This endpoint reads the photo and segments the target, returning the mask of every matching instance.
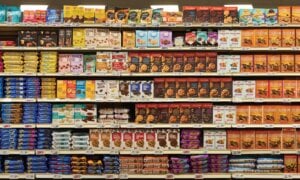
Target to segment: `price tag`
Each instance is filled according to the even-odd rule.
[[[27,128],[34,128],[34,125],[30,124],[25,124],[24,127]]]
[[[242,174],[233,174],[233,176],[232,174],[233,178],[237,178],[240,179],[244,178],[244,175]]]
[[[300,124],[295,124],[294,123],[293,128],[300,128]]]
[[[138,26],[145,27],[148,25],[144,23],[143,23]]]
[[[97,124],[97,128],[101,128],[99,129],[104,128],[104,125],[102,124]]]
[[[106,177],[104,178],[109,179],[115,179],[114,175],[112,174],[108,174],[104,176]]]
[[[59,125],[57,124],[51,124],[51,127],[54,128],[59,128]]]
[[[272,124],[265,124],[265,128],[274,128],[274,125]]]
[[[127,123],[126,128],[135,128],[134,124],[128,124]]]
[[[113,47],[113,50],[121,50],[121,47]]]
[[[271,153],[275,155],[276,155],[280,154],[280,150],[272,150]]]
[[[187,150],[183,150],[182,153],[185,154],[190,154],[191,153],[189,149],[185,149]]]
[[[293,179],[293,175],[291,174],[284,174],[283,179]]]
[[[111,150],[110,149],[109,154],[119,154],[119,151],[117,150]]]
[[[166,179],[174,179],[174,174],[166,174],[165,180]]]
[[[1,153],[3,155],[8,155],[9,153],[9,151],[7,150],[2,150]]]
[[[223,25],[223,23],[216,23],[217,28],[218,27],[222,27]]]
[[[140,151],[138,150],[131,150],[130,154],[131,152],[131,155],[139,155],[140,153]]]
[[[9,179],[18,179],[18,174],[9,174]]]
[[[94,153],[95,152],[91,149],[87,149],[89,150],[86,150],[86,154],[93,155]]]
[[[197,47],[191,47],[188,49],[193,50],[197,50]]]
[[[218,98],[211,98],[211,101],[215,102],[219,102],[221,100]]]
[[[25,174],[25,179],[34,179],[34,174],[27,174],[26,176]]]
[[[62,175],[60,174],[54,174],[53,177],[53,179],[62,179]]]
[[[9,124],[5,124],[4,123],[3,128],[11,128],[11,125]]]
[[[153,125],[151,124],[146,124],[145,127],[146,128],[151,129],[149,128],[153,128]]]
[[[204,178],[203,174],[195,174],[194,180],[195,179],[204,179]]]
[[[131,23],[127,25],[131,27],[136,27],[136,24],[135,23]]]
[[[287,26],[287,24],[280,24],[281,27],[283,27]]]
[[[232,153],[232,155],[241,155],[241,151],[239,150],[233,150]]]
[[[28,151],[26,150],[22,150],[21,149],[20,154],[24,155],[28,154]]]
[[[162,50],[168,50],[168,47],[161,47]]]
[[[75,128],[83,128],[83,125],[81,124],[75,124]]]
[[[171,127],[174,128],[179,128],[179,124],[171,124]]]
[[[300,150],[299,150],[295,152],[297,153],[296,154],[300,155],[298,154],[300,154]]]
[[[240,128],[245,128],[245,125],[243,124],[239,124],[235,127]]]
[[[153,23],[152,26],[155,27],[159,27],[161,25],[158,23]]]
[[[299,50],[299,47],[292,47],[292,50]]]
[[[202,128],[202,124],[195,124],[194,123],[193,128]]]
[[[45,153],[45,151],[43,150],[36,150],[36,154],[39,155],[44,155]]]
[[[51,154],[55,154],[54,155],[58,154],[58,151],[56,150],[51,150]]]
[[[269,50],[277,50],[277,48],[275,47],[269,47]]]
[[[256,103],[260,103],[264,102],[262,98],[256,98],[255,101]]]
[[[163,153],[163,151],[161,150],[156,150],[155,149],[154,154],[158,155],[162,155]]]
[[[145,50],[147,48],[145,47],[139,47],[139,50]]]
[[[216,124],[216,128],[224,128],[225,125],[223,124]]]
[[[192,23],[184,23],[184,26],[187,27],[191,27],[192,25]]]
[[[119,23],[112,23],[111,26],[114,27],[121,27],[121,24]]]
[[[291,99],[289,98],[285,98],[284,97],[283,102],[288,103],[292,102],[291,101]]]
[[[128,179],[128,174],[120,174],[119,177],[119,179]]]
[[[80,174],[73,174],[73,179],[81,179],[82,177],[82,175]]]
[[[177,25],[174,23],[168,23],[168,26],[171,27],[175,27]]]

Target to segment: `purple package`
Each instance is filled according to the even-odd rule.
[[[196,164],[199,162],[192,162],[191,164],[191,168],[194,169],[204,169],[209,167],[207,163],[208,162],[201,164]]]
[[[70,67],[71,67],[69,55],[70,56],[69,54],[59,54],[58,67],[58,72],[70,72]]]
[[[189,173],[190,170],[188,169],[170,169],[170,172],[176,174]]]
[[[175,169],[189,169],[190,167],[190,165],[189,164],[177,163],[172,163],[171,165],[170,163],[170,168]]]
[[[228,155],[209,155],[209,158],[212,159],[216,159],[221,160],[219,159],[225,160],[223,159],[228,159]]]
[[[228,168],[221,169],[217,169],[211,168],[210,170],[211,172],[220,173],[226,173],[228,170]]]
[[[163,47],[171,47],[173,46],[172,37],[172,31],[160,31],[160,46]]]
[[[190,160],[193,161],[200,161],[207,160],[208,159],[208,155],[193,155],[195,156],[190,156]]]
[[[200,147],[200,141],[198,140],[192,140],[194,141],[188,140],[181,140],[181,148],[184,149],[199,149]]]
[[[183,158],[175,157],[171,157],[170,159],[172,163],[188,163],[189,162],[189,158]]]
[[[228,167],[228,164],[226,163],[222,164],[209,164],[209,167],[215,169],[224,169]]]
[[[207,173],[208,171],[208,169],[192,169],[192,173]]]
[[[214,164],[218,163],[222,164],[223,163],[228,163],[229,162],[227,158],[225,159],[209,159],[209,162]]]
[[[83,54],[72,54],[71,57],[71,72],[80,73],[84,72],[83,71]]]
[[[218,33],[215,31],[208,31],[208,37],[207,41],[208,45],[213,46],[217,46],[218,45],[217,41],[218,43]]]
[[[181,135],[184,136],[200,136],[201,132],[200,130],[190,129],[185,129],[181,130]]]

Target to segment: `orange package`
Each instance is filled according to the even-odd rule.
[[[271,149],[281,149],[281,130],[269,130],[268,133],[268,148]]]
[[[262,124],[263,114],[263,109],[261,105],[251,105],[250,108],[250,124]]]
[[[283,83],[282,80],[270,80],[269,83],[269,97],[272,98],[282,98],[282,87]]]
[[[277,109],[275,109],[275,106],[269,105],[264,105],[263,108],[263,123],[266,124],[275,124],[276,120]]]
[[[76,80],[67,80],[67,89],[66,94],[67,98],[72,98],[70,99],[75,98],[76,98]]]
[[[295,39],[296,43],[296,46],[299,47],[300,45],[300,29],[296,29],[296,41]]]
[[[297,160],[297,158],[298,160],[297,155],[291,155],[285,154],[284,157],[284,173],[297,173],[298,167],[297,167],[298,165]]]
[[[134,48],[135,46],[135,32],[133,31],[123,31],[123,39],[122,41],[123,47],[128,48]]]
[[[255,39],[254,46],[257,47],[266,47],[270,46],[268,44],[269,40],[268,39],[269,35],[268,33],[268,29],[256,29],[255,32]]]
[[[289,6],[279,6],[278,9],[278,22],[281,24],[289,24],[291,21],[291,7]]]
[[[265,130],[255,130],[255,149],[268,149],[268,135]]]
[[[297,94],[297,98],[300,98],[300,80],[293,80],[296,81],[297,91],[296,89]]]
[[[297,146],[297,149],[300,149],[300,131],[298,130],[296,130]],[[299,154],[298,161],[299,159],[300,155]],[[297,162],[299,162],[300,165],[300,161]]]
[[[227,130],[227,149],[239,149],[241,148],[240,141],[241,136],[240,134],[240,130]]]
[[[272,47],[281,47],[282,36],[281,32],[282,33],[281,29],[269,29],[269,46]]]
[[[292,128],[286,128],[282,129],[282,148],[285,149],[295,149],[296,147],[296,129]]]
[[[281,56],[279,55],[274,54],[274,55],[269,54],[267,58],[268,58],[267,60],[268,68],[267,66],[268,72],[281,72]]]
[[[279,124],[286,124],[291,123],[291,119],[290,106],[284,105],[283,105],[279,107],[277,113],[279,114],[277,115],[279,118]]]
[[[241,43],[242,47],[253,47],[254,45],[254,38],[255,36],[254,37],[254,33],[255,35],[254,30],[251,29],[247,30],[243,29],[241,33]]]
[[[281,55],[281,72],[293,72],[295,71],[294,66],[295,68],[295,64],[294,55],[292,54],[285,54]]]
[[[283,98],[296,98],[296,93],[297,85],[295,80],[283,80]]]
[[[292,23],[295,24],[299,24],[300,22],[300,6],[292,6]]]
[[[267,72],[267,55],[254,55],[254,72]]]
[[[295,45],[295,29],[282,29],[282,47],[294,47]]]
[[[296,54],[295,57],[295,72],[300,72],[300,54]]]
[[[241,141],[242,149],[254,149],[255,147],[255,130],[242,130],[241,133]]]
[[[243,72],[253,72],[253,55],[241,55],[240,58],[240,71]]]
[[[300,106],[296,105],[292,106],[291,106],[290,112],[291,116],[291,123],[294,124],[299,124],[300,122]],[[298,139],[299,137],[299,144],[297,145],[299,145],[298,149],[300,146],[300,133],[298,138],[297,136]]]
[[[237,122],[235,123],[240,124],[249,124],[250,109],[249,106],[245,105],[238,105],[236,109],[237,109],[236,112]]]
[[[269,81],[267,80],[256,80],[256,98],[268,98],[269,96]]]

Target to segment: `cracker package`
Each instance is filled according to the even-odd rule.
[[[278,22],[281,24],[289,24],[291,21],[291,7],[289,6],[279,6],[278,9]]]
[[[279,55],[272,55],[270,54],[266,57],[268,58],[267,62],[268,60],[268,68],[267,66],[268,72],[281,72],[281,56]]]
[[[264,131],[266,130],[255,130],[255,149],[268,149],[268,134]]]
[[[227,130],[227,149],[239,149],[241,148],[240,139],[241,141],[240,137],[241,138],[240,130],[235,130],[229,129],[231,130]]]
[[[282,47],[294,47],[295,45],[295,29],[282,29]]]
[[[238,15],[239,13],[239,22],[243,24],[252,24],[253,20],[252,22],[252,9],[240,9]]]
[[[141,18],[140,20],[141,24],[151,24],[152,22],[152,9],[142,9],[141,14]]]
[[[239,22],[238,19],[238,8],[236,7],[224,7],[224,23],[227,24],[235,24]]]
[[[281,43],[282,39],[281,29],[269,29],[269,46],[272,47],[281,47],[282,41]]]
[[[268,80],[256,80],[256,98],[268,98],[269,96],[269,84]]]
[[[254,149],[255,147],[255,130],[243,130],[241,133],[241,148],[244,149]]]
[[[237,124],[249,124],[250,122],[250,109],[248,105],[238,105],[236,109],[237,110],[236,114],[237,120]]]
[[[268,30],[269,29],[256,29],[255,32],[255,39],[254,46],[257,47],[267,47],[269,46],[268,41],[269,43],[268,37],[269,39]]]
[[[255,31],[251,29],[247,30],[242,30],[241,35],[241,43],[242,47],[253,47],[254,45],[254,41],[255,33],[254,33]]]
[[[95,9],[95,13],[94,11],[95,15],[95,23],[105,23],[106,21],[106,16],[105,9]]]
[[[127,24],[128,22],[128,17],[129,9],[127,8],[116,8],[115,17],[115,23],[123,24]]]
[[[297,24],[299,24],[300,22],[300,6],[292,6],[292,23]]]
[[[296,142],[296,129],[292,128],[285,128],[283,129],[282,130],[282,148],[285,149],[295,149],[297,145]]]
[[[270,98],[281,98],[283,97],[282,80],[270,80],[269,85],[269,94]]]
[[[251,106],[250,107],[250,124],[262,124],[263,118],[263,110],[261,105],[253,105]]]
[[[256,8],[252,10],[252,21],[254,25],[266,24],[265,23],[265,9],[261,8]]]
[[[267,55],[256,55],[258,54],[254,55],[254,72],[267,72]]]
[[[292,54],[282,54],[281,57],[281,72],[293,72],[295,71],[294,67],[295,69],[295,62],[294,57],[296,57]]]

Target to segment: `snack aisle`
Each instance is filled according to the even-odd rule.
[[[0,5],[0,107],[1,111],[0,136],[0,179],[201,179],[300,179],[300,78],[300,6],[282,6],[271,8],[238,9],[237,7],[201,6],[183,6],[179,12],[167,12],[162,9],[132,9],[126,8],[102,9],[85,8],[80,6],[65,6],[60,9],[34,10],[21,11],[19,7]]]

